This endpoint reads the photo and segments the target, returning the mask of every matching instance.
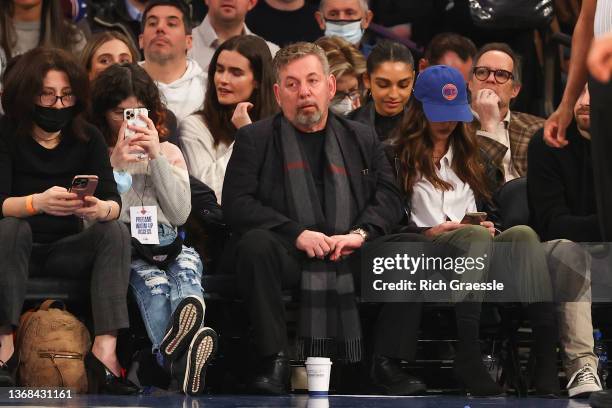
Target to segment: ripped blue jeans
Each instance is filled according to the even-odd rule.
[[[203,265],[199,255],[193,248],[183,246],[180,255],[163,270],[156,265],[152,265],[137,257],[132,256],[130,278],[130,286],[135,297],[149,337],[152,343],[152,351],[156,354],[166,332],[171,315],[181,300],[190,295],[194,295],[203,298],[203,289],[201,283]],[[159,235],[160,245],[168,245],[173,242],[177,235],[176,231],[171,227],[159,224]]]

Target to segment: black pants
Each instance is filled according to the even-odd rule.
[[[129,321],[126,303],[130,269],[130,237],[126,227],[123,223],[116,221],[95,224],[79,233],[64,238],[49,244],[36,244],[32,242],[32,235],[29,224],[24,220],[11,217],[0,219],[0,326],[12,325],[17,327],[23,305],[28,277],[52,277],[90,280],[92,312],[96,335],[129,327]]]
[[[306,258],[304,254],[277,234],[267,230],[253,230],[246,233],[238,240],[235,255],[235,269],[240,287],[245,299],[254,333],[254,339],[258,353],[262,356],[272,355],[287,348],[287,332],[282,290],[299,288],[301,276],[300,261]],[[409,360],[414,359],[420,311],[420,303],[388,303],[380,306],[374,342],[374,354]],[[426,241],[426,238],[418,234],[398,234],[382,237],[367,245],[377,245],[384,242],[403,242]],[[350,265],[355,273],[360,273],[359,257],[357,253],[350,257],[355,266]]]
[[[591,132],[592,137],[591,144],[595,191],[598,211],[598,215],[603,241],[612,241],[612,161],[609,157],[612,153],[612,81],[607,84],[602,84],[594,79],[589,80],[590,104]]]

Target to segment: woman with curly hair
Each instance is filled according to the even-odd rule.
[[[185,223],[191,210],[191,193],[186,163],[179,148],[164,140],[169,133],[165,125],[165,110],[157,87],[145,70],[136,65],[125,64],[109,66],[93,82],[91,119],[102,131],[110,151],[110,161],[115,172],[124,173],[130,178],[128,189],[121,194],[123,206],[120,219],[131,227],[133,248],[130,279],[130,287],[138,305],[158,362],[182,383],[182,391],[193,396],[204,389],[204,372],[216,349],[216,334],[212,329],[201,327],[204,317],[203,290],[201,284],[203,265],[197,252],[183,244],[177,229]],[[125,109],[146,108],[149,115],[136,115],[147,126],[133,126],[124,119]]]
[[[100,393],[129,394],[138,392],[138,388],[124,378],[116,352],[117,332],[130,326],[126,298],[130,263],[129,250],[129,234],[124,224],[117,220],[121,211],[121,201],[113,177],[103,137],[97,129],[86,123],[83,117],[89,102],[89,85],[86,74],[71,55],[61,50],[38,47],[23,54],[7,72],[2,104],[6,107],[6,115],[0,122],[0,245],[0,368],[0,386],[14,386],[15,374],[18,364],[18,355],[14,350],[12,330],[17,327],[25,296],[28,277],[64,277],[90,281],[92,312],[95,336],[91,351],[83,358],[89,375],[89,392]],[[82,198],[69,190],[76,175],[95,175],[98,179],[96,191]]]

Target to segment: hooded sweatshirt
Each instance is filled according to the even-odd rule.
[[[202,109],[204,100],[207,76],[198,64],[192,58],[187,58],[187,68],[184,74],[174,82],[167,84],[155,81],[161,94],[163,101],[168,109],[173,112],[179,122],[190,114]],[[144,62],[139,63],[141,66]]]

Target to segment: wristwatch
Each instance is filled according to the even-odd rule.
[[[356,234],[361,235],[362,239],[363,237],[364,242],[367,241],[368,237],[368,233],[362,228],[354,228],[349,231],[349,234]]]

